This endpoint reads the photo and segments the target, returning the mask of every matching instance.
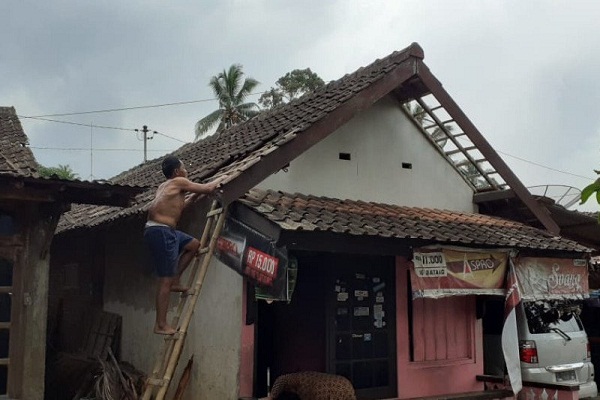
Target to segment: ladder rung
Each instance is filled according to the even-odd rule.
[[[207,213],[207,217],[210,217],[221,214],[223,212],[223,208],[220,208],[212,210]]]
[[[0,322],[0,330],[9,330],[11,325],[11,323],[9,322]]]
[[[179,331],[178,331],[171,335],[166,335],[164,338],[165,341],[174,340],[178,340],[184,337],[185,332]]]
[[[208,253],[209,252],[209,248],[208,247],[204,247],[206,248],[199,249],[197,253],[201,255],[202,254]]]
[[[164,386],[168,381],[164,379],[153,378],[149,378],[147,381],[148,385],[157,386]]]
[[[10,363],[10,359],[8,358],[0,358],[0,365],[9,365]]]
[[[0,286],[0,293],[11,293],[12,291],[12,286]]]

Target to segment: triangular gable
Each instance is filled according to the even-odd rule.
[[[308,149],[335,131],[360,112],[366,109],[385,96],[392,94],[404,102],[431,94],[435,96],[462,130],[465,136],[471,140],[504,180],[541,221],[547,229],[554,233],[559,232],[553,222],[482,136],[436,80],[422,61],[424,52],[418,44],[414,43],[407,48],[375,62],[296,100],[277,109],[262,113],[250,120],[202,141],[186,145],[173,153],[189,165],[190,180],[200,181],[218,177],[224,177],[222,201],[226,204],[233,202],[270,175],[282,168]],[[84,206],[69,213],[70,223],[61,223],[61,229],[67,229],[97,225],[129,215],[145,212],[154,194],[152,189],[138,198],[137,204],[126,210],[105,210],[102,217],[89,220],[90,210]],[[156,159],[114,177],[113,182],[157,187],[163,179],[160,170],[161,159]],[[445,155],[451,163],[452,157]]]
[[[37,177],[37,171],[38,165],[31,150],[27,147],[28,141],[17,115],[14,107],[0,107],[0,175],[5,175],[25,177]]]

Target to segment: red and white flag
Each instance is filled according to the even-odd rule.
[[[522,381],[520,361],[518,336],[516,318],[516,307],[521,301],[521,295],[515,271],[515,266],[511,257],[507,279],[507,288],[505,302],[504,323],[502,333],[502,348],[507,369],[513,393],[516,394],[522,390]]]

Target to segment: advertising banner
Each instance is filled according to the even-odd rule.
[[[504,282],[509,254],[508,250],[494,249],[490,250],[453,247],[432,246],[415,249],[413,253],[413,263],[410,270],[413,298],[437,298],[456,295],[484,294],[491,295],[504,295]]]
[[[582,299],[589,297],[588,271],[587,259],[573,259],[530,257],[516,257],[515,262],[517,279],[521,290],[521,295],[524,300],[574,299]]]
[[[287,269],[288,259],[286,250],[275,246],[274,240],[228,215],[223,229],[217,241],[215,255],[219,260],[246,278],[258,287],[263,296],[276,300],[289,300],[287,276]]]

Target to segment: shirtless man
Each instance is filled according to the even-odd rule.
[[[190,263],[200,246],[200,241],[176,229],[178,223],[184,208],[193,202],[216,191],[219,182],[215,181],[205,184],[194,183],[187,178],[188,174],[182,162],[174,156],[167,156],[162,163],[162,170],[167,180],[159,186],[148,211],[148,220],[145,226],[144,235],[144,240],[148,244],[158,278],[158,286],[156,296],[156,317],[154,332],[158,334],[171,335],[175,333],[176,329],[167,323],[167,314],[169,302],[170,292],[186,292],[189,288],[182,287],[180,280],[185,269]],[[188,192],[193,194],[185,199]]]

